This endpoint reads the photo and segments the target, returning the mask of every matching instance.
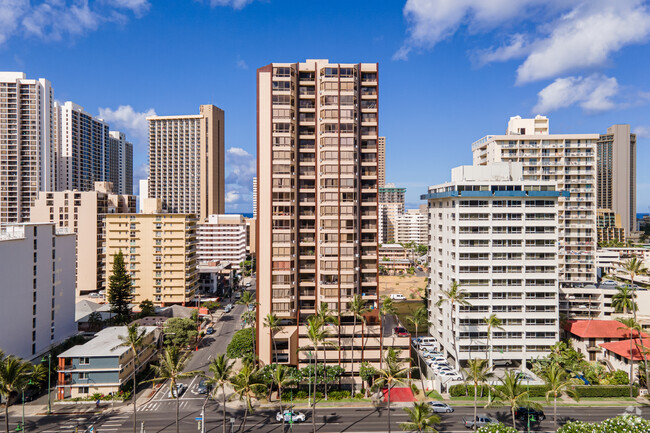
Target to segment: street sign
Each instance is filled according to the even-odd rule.
[[[202,421],[203,418],[201,417],[196,417],[195,420],[198,421]]]

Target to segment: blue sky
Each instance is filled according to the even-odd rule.
[[[644,166],[650,155],[650,86],[648,82],[650,15],[646,0],[409,0],[371,1],[131,0],[0,0],[0,69],[24,71],[31,78],[47,78],[52,82],[57,100],[72,100],[108,120],[113,129],[123,130],[135,144],[135,176],[146,174],[146,115],[155,113],[163,115],[197,113],[199,104],[213,103],[226,111],[227,185],[227,211],[248,213],[252,208],[252,178],[255,168],[255,69],[271,62],[293,62],[311,58],[328,58],[334,62],[378,62],[380,66],[380,134],[387,136],[387,180],[407,188],[407,203],[414,208],[428,185],[448,180],[452,166],[471,163],[471,142],[487,134],[503,133],[509,116],[549,115],[552,133],[599,133],[614,123],[630,123],[638,135],[638,212],[650,212],[650,175]]]

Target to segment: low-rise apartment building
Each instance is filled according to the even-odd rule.
[[[554,182],[524,179],[521,163],[500,163],[484,166],[464,166],[453,169],[451,182],[430,187],[428,194],[422,196],[428,203],[431,229],[429,307],[432,335],[440,341],[442,350],[458,364],[464,365],[469,359],[485,356],[491,349],[493,360],[524,364],[529,360],[547,355],[551,346],[558,341],[559,318],[558,301],[558,198],[569,194],[557,190]],[[468,305],[437,303],[454,282],[467,294]],[[503,329],[492,330],[492,338],[488,340],[487,327],[483,319],[495,313],[503,322]]]
[[[130,347],[121,346],[123,342],[120,337],[124,338],[129,334],[126,326],[106,328],[97,333],[94,338],[84,344],[75,346],[59,355],[58,360],[57,400],[63,400],[67,398],[89,397],[96,393],[106,395],[120,391],[123,385],[129,383],[135,370],[134,353]],[[156,339],[158,335],[158,328],[154,326],[146,326],[142,347],[138,354],[138,360],[137,371],[143,370],[156,354]]]
[[[76,235],[65,228],[58,228],[52,223],[26,223],[5,225],[0,233],[0,274],[2,281],[0,285],[0,347],[7,355],[13,355],[27,359],[35,358],[76,333],[75,312],[75,261]]]
[[[134,298],[133,303],[138,304],[145,300],[151,300],[155,305],[184,304],[191,301],[198,286],[198,278],[196,248],[196,217],[192,214],[131,213],[133,214],[106,214],[106,264],[104,277],[107,287],[112,268],[115,254],[122,251],[127,270],[131,275]],[[156,202],[156,206],[150,210],[145,202],[144,212],[159,209],[160,199],[148,199]]]

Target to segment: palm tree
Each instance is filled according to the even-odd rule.
[[[256,300],[255,296],[249,291],[243,291],[242,295],[238,301],[236,301],[236,304],[245,305],[247,309],[251,306],[255,306],[259,304]]]
[[[557,420],[557,399],[563,392],[568,394],[577,401],[579,397],[578,393],[573,390],[571,386],[571,382],[568,373],[558,363],[551,363],[548,367],[541,371],[540,375],[548,390],[546,394],[546,401],[548,402],[553,395],[554,428],[556,431],[558,427]]]
[[[274,359],[277,355],[277,347],[275,339],[275,333],[280,331],[283,328],[280,323],[280,320],[275,313],[270,313],[264,318],[264,322],[263,324],[265,328],[268,328],[271,334],[271,338],[273,346],[274,355],[271,358],[271,363],[278,361]]]
[[[338,316],[336,316],[334,311],[329,308],[327,302],[321,302],[316,314],[314,317],[321,322],[321,326],[325,326],[329,324],[338,324]],[[323,355],[324,370],[325,380],[327,374],[326,370],[325,359],[325,346],[322,347]],[[325,398],[327,401],[327,382],[328,381],[324,380],[324,386]]]
[[[450,317],[452,329],[451,328],[453,346],[456,353],[455,359],[458,364],[458,350],[456,346],[456,335],[454,313],[454,309],[455,305],[464,306],[470,305],[470,303],[466,300],[467,294],[458,284],[456,280],[452,280],[451,287],[447,290],[443,290],[440,298],[435,305],[439,307],[447,302],[450,306]]]
[[[414,403],[413,408],[404,408],[410,418],[410,422],[401,423],[400,426],[404,431],[412,431],[416,430],[419,432],[438,432],[432,425],[441,423],[441,418],[437,415],[431,413],[431,408],[425,401],[420,403]]]
[[[415,336],[417,337],[419,333],[419,326],[426,326],[428,323],[428,311],[424,305],[423,305],[418,308],[411,314],[406,317],[407,321],[414,325],[415,329]],[[421,366],[421,358],[418,354],[417,358],[418,362],[418,368],[421,381],[422,389],[424,393],[424,384],[422,371]]]
[[[234,361],[230,361],[225,354],[220,354],[212,360],[209,366],[209,371],[212,372],[212,376],[209,380],[209,383],[215,385],[215,395],[217,388],[220,387],[222,392],[223,427],[223,433],[226,433],[226,395],[225,386],[230,383],[230,379],[233,373]]]
[[[400,351],[393,348],[394,347],[388,347],[385,357],[386,367],[378,370],[377,372],[378,376],[373,385],[379,389],[387,388],[388,427],[388,432],[391,433],[391,415],[390,411],[391,407],[391,391],[393,387],[399,384],[406,384],[408,380],[408,374],[411,370],[411,367],[402,368],[403,363],[399,359]]]
[[[487,405],[490,406],[496,405],[509,406],[512,418],[513,428],[516,428],[515,419],[515,411],[518,407],[525,406],[536,406],[529,399],[529,391],[522,389],[520,376],[515,371],[508,371],[500,380],[501,386],[497,387],[491,386],[491,389],[494,395],[492,401]]]
[[[238,396],[240,401],[245,400],[245,411],[243,421],[240,427],[240,431],[244,432],[248,414],[253,412],[252,399],[254,394],[265,392],[266,386],[259,376],[259,370],[252,364],[248,362],[245,362],[238,374],[231,378],[230,380],[235,392]]]
[[[356,336],[356,332],[357,318],[362,322],[362,328],[365,323],[365,319],[364,314],[369,311],[366,307],[366,301],[362,299],[361,295],[355,294],[348,306],[348,310],[349,314],[353,315],[353,325],[352,346],[352,350],[354,353],[354,341]],[[356,395],[355,394],[355,388],[356,382],[354,378],[354,361],[352,364],[352,374],[353,378],[352,385],[352,396]]]
[[[632,399],[633,395],[634,371],[634,365],[633,346],[635,337],[634,333],[638,330],[640,331],[640,325],[636,322],[634,318],[628,317],[630,318],[622,318],[618,320],[624,326],[617,328],[629,332],[630,349],[629,347],[630,361],[630,370],[629,374],[630,380],[629,382],[630,386],[630,396]]]
[[[497,315],[493,313],[490,316],[483,319],[485,324],[487,325],[487,333],[488,347],[489,353],[486,353],[488,361],[488,364],[491,368],[492,364],[492,358],[491,360],[492,352],[492,342],[491,338],[492,334],[492,330],[495,329],[503,330],[504,328],[502,327],[503,323],[501,319],[497,317]]]
[[[467,382],[472,382],[474,385],[474,420],[476,420],[477,414],[477,407],[478,387],[488,381],[493,375],[488,361],[484,359],[469,359],[467,368],[463,370]],[[477,425],[474,425],[474,430],[476,430]]]
[[[634,295],[632,289],[627,285],[620,287],[618,287],[617,292],[612,296],[612,300],[611,304],[615,311],[615,312],[624,314],[625,315],[632,311],[635,311],[639,308],[634,300]]]
[[[333,342],[326,340],[330,335],[329,330],[324,327],[321,319],[317,316],[310,316],[307,321],[307,336],[311,344],[301,349],[314,349],[314,371],[312,411],[312,425],[314,433],[316,432],[315,422],[316,414],[316,390],[317,378],[318,356],[318,350],[322,347],[324,351],[325,346],[336,346]]]
[[[379,308],[380,324],[380,353],[383,353],[383,317],[396,314],[396,309],[393,303],[393,300],[387,296],[384,296],[382,299],[381,304]],[[383,368],[383,357],[380,357],[380,368]]]
[[[4,352],[0,351],[0,395],[5,399],[5,423],[6,433],[10,433],[9,426],[9,415],[10,397],[15,393],[25,388],[29,382],[32,376],[33,368],[32,364],[12,355],[4,357]]]
[[[634,280],[636,276],[640,275],[644,275],[648,273],[647,269],[644,266],[642,261],[635,257],[622,263],[621,264],[624,270],[630,277],[632,289],[632,299],[635,306],[637,305],[636,300],[636,290],[634,286]],[[636,312],[638,308],[634,308],[633,311],[635,322],[637,319]]]
[[[119,335],[118,337],[121,342],[121,344],[112,349],[114,350],[121,347],[130,348],[133,353],[133,389],[132,393],[133,405],[133,414],[134,418],[133,423],[133,432],[137,433],[137,411],[136,402],[137,380],[136,376],[139,362],[139,355],[138,351],[144,346],[144,341],[146,333],[146,329],[139,328],[138,324],[135,323],[127,327],[127,336]]]
[[[159,365],[151,365],[156,377],[150,381],[162,382],[170,380],[170,391],[172,398],[176,398],[176,432],[179,433],[179,403],[180,397],[176,388],[178,380],[195,376],[201,372],[196,371],[182,372],[188,360],[188,356],[181,353],[178,347],[174,346],[169,346],[164,350],[163,355],[159,361]]]
[[[272,382],[277,385],[278,389],[278,398],[280,406],[280,412],[282,415],[282,432],[285,433],[285,424],[284,411],[282,403],[282,389],[286,387],[294,384],[296,380],[291,374],[288,368],[284,365],[277,365],[272,375]]]

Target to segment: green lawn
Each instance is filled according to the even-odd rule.
[[[422,301],[412,301],[394,301],[393,304],[395,308],[397,316],[400,322],[408,331],[414,337],[416,336],[415,331],[415,327],[406,318],[411,314],[418,308],[423,305],[424,305]],[[418,335],[427,335],[427,330],[423,327],[418,328]]]

